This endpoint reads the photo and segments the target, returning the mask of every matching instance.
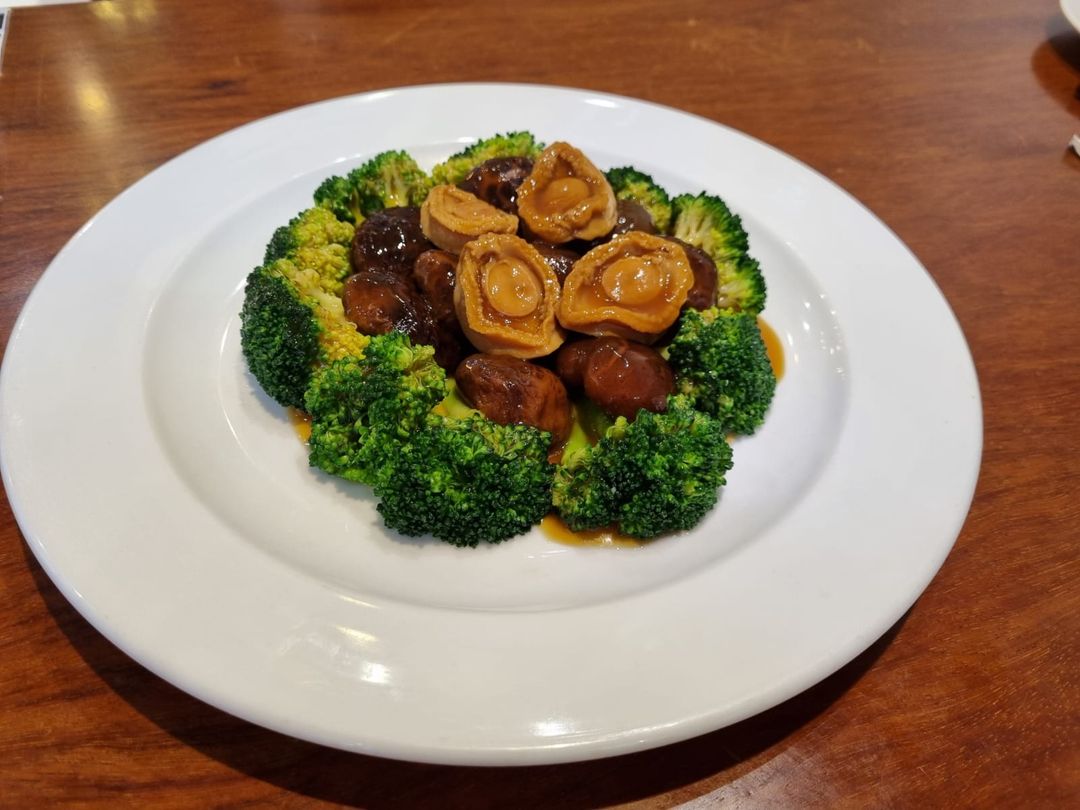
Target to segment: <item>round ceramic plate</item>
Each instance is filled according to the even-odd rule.
[[[196,697],[257,724],[328,745],[396,758],[447,763],[525,764],[594,758],[665,744],[722,727],[773,706],[814,684],[864,650],[907,610],[935,574],[958,534],[972,497],[982,445],[977,381],[964,339],[946,303],[916,259],[880,221],[838,187],[784,154],[735,131],[685,113],[622,97],[538,86],[442,85],[368,93],[289,111],[228,132],[169,162],[120,195],[74,236],[36,286],[14,330],[0,381],[0,438],[5,486],[28,543],[54,582],[89,621],[135,660]],[[735,464],[717,507],[696,530],[632,549],[560,546],[537,530],[502,544],[470,549],[385,531],[367,490],[314,472],[284,411],[263,395],[242,362],[237,331],[244,282],[274,229],[309,204],[315,185],[384,149],[405,148],[427,167],[479,137],[519,129],[575,144],[602,168],[632,164],[673,193],[707,191],[721,195],[742,218],[770,287],[765,319],[782,337],[787,367],[763,430],[734,444]]]

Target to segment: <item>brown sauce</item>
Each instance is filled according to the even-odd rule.
[[[552,540],[566,545],[579,546],[628,547],[636,547],[646,544],[648,541],[623,535],[611,528],[607,528],[577,532],[572,531],[556,514],[550,513],[541,520],[540,527],[545,536]]]
[[[771,326],[759,317],[757,321],[776,380],[782,379],[785,368],[785,360],[781,338]]]

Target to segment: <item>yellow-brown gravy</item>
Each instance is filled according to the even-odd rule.
[[[287,410],[288,416],[294,430],[302,442],[306,444],[309,440],[311,435],[311,416],[305,412],[290,406]]]
[[[785,360],[781,338],[769,324],[759,317],[757,321],[775,377],[781,379],[785,369]]]
[[[568,545],[580,546],[635,547],[644,545],[647,541],[623,535],[615,530],[608,528],[576,532],[572,531],[558,515],[551,513],[542,519],[540,525],[541,531],[551,540]]]

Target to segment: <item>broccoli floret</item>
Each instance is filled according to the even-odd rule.
[[[703,250],[715,261],[718,273],[718,306],[757,314],[765,307],[766,287],[758,262],[748,255],[748,236],[739,219],[719,197],[702,193],[695,196],[686,194],[677,196],[673,202],[674,214],[671,235]]]
[[[268,264],[280,258],[290,258],[300,250],[328,248],[327,254],[334,257],[334,277],[338,283],[349,273],[348,253],[354,233],[354,226],[348,222],[339,221],[331,211],[316,207],[301,212],[287,224],[276,229],[265,251],[263,263]]]
[[[269,396],[283,405],[300,407],[311,375],[311,370],[319,356],[319,326],[310,309],[301,301],[297,291],[284,275],[272,273],[263,265],[248,276],[242,310],[241,345],[249,369]]]
[[[365,216],[385,208],[404,206],[420,206],[431,188],[431,179],[407,152],[398,150],[380,153],[361,166],[350,172],[347,179],[354,189],[360,212]]]
[[[275,232],[267,248],[264,263],[248,274],[241,314],[241,347],[249,369],[268,395],[283,405],[301,407],[312,370],[320,364],[342,357],[360,355],[368,339],[347,319],[339,296],[344,279],[350,271],[348,252],[353,233],[353,225],[337,221],[327,210],[314,208],[303,212]]]
[[[609,170],[605,175],[614,192],[617,199],[636,202],[644,207],[649,214],[656,229],[662,233],[666,233],[670,227],[673,211],[672,202],[667,192],[654,181],[652,177],[631,167],[622,167]]]
[[[670,397],[664,414],[641,410],[632,423],[620,416],[596,445],[575,452],[557,468],[552,501],[571,530],[579,531],[614,525],[627,536],[646,538],[694,527],[715,504],[726,473],[732,467],[732,455],[722,423],[694,409],[684,397]]]
[[[467,147],[433,168],[432,177],[435,184],[445,184],[456,185],[461,182],[471,170],[483,162],[494,158],[522,156],[532,158],[537,157],[543,148],[543,144],[537,141],[531,133],[524,131],[518,131],[504,134],[497,134],[489,138],[483,139]]]
[[[323,181],[314,192],[314,200],[316,205],[329,211],[338,219],[345,222],[354,223],[361,222],[364,218],[355,189],[347,178],[339,175],[334,175]]]
[[[481,542],[495,543],[527,531],[550,510],[553,467],[547,459],[550,434],[525,425],[499,425],[479,415],[461,419],[432,416],[427,426],[410,438],[395,458],[388,478],[375,490],[381,499],[378,508],[387,526],[410,536],[429,534],[456,545],[474,546]]]
[[[305,406],[312,419],[309,443],[309,463],[331,474],[372,486],[378,492],[410,436],[424,425],[430,411],[447,393],[445,371],[434,362],[434,349],[429,346],[412,346],[407,336],[398,331],[371,338],[362,358],[348,357],[326,365],[315,374],[305,397]]]
[[[676,335],[664,352],[675,374],[678,390],[688,396],[694,407],[716,418],[730,432],[749,435],[762,423],[775,393],[776,379],[754,314],[714,308],[702,311],[688,309],[682,314]]]
[[[313,194],[317,206],[327,210],[342,221],[359,224],[369,215],[384,208],[421,205],[431,188],[431,179],[407,152],[400,150],[381,152],[344,176],[332,176],[323,181]]]
[[[387,526],[409,535],[431,534],[454,544],[472,546],[480,542],[496,542],[526,531],[550,509],[553,466],[546,461],[550,434],[522,425],[501,426],[468,409],[452,408],[448,412],[464,416],[443,415],[450,386],[431,346],[413,346],[405,334],[394,332],[371,338],[362,358],[347,358],[327,365],[315,374],[304,403],[312,418],[309,463],[331,474],[371,486],[380,501],[378,508]]]

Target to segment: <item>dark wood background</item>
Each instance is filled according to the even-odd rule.
[[[891,226],[927,267],[952,305],[971,343],[986,409],[984,461],[971,515],[943,569],[905,619],[857,660],[810,691],[756,718],[681,744],[606,761],[524,769],[466,769],[384,761],[322,748],[258,728],[209,708],[146,672],[101,637],[69,606],[30,555],[5,499],[0,501],[0,806],[314,806],[339,803],[370,807],[671,806],[687,802],[728,807],[1053,807],[1080,804],[1078,485],[1080,481],[1080,160],[1066,145],[1080,126],[1080,40],[1052,0],[775,1],[550,3],[128,0],[14,10],[0,79],[0,338],[5,346],[25,297],[57,251],[82,223],[121,190],[167,159],[233,126],[307,102],[378,88],[436,81],[505,80],[588,87],[672,105],[740,129],[797,157],[844,186]]]

